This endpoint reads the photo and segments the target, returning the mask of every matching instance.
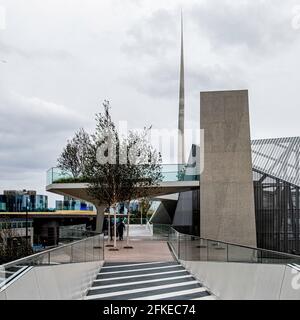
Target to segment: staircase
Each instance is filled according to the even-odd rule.
[[[169,262],[106,262],[100,271],[93,283],[85,298],[87,300],[186,300],[215,299],[215,297],[208,292],[207,288],[203,287],[198,281],[177,262]]]

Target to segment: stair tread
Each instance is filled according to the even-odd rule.
[[[185,300],[206,298],[211,295],[204,286],[197,280],[180,264],[176,261],[164,261],[142,262],[105,262],[103,266],[100,270],[85,298],[89,300],[115,300],[146,299],[149,297],[156,299]]]

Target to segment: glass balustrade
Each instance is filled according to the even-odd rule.
[[[199,181],[199,174],[196,167],[190,167],[185,164],[162,164],[162,181],[165,182],[188,181]],[[47,172],[47,185],[54,183],[68,183],[85,182],[85,180],[81,177],[74,179],[71,173],[66,172],[56,167],[52,167]]]
[[[83,239],[64,245],[23,258],[1,265],[0,266],[0,289],[25,270],[31,267],[42,265],[56,265],[60,264],[84,262],[97,261],[104,261],[104,238],[103,234],[90,233],[89,236]]]
[[[178,259],[186,261],[204,261],[227,262],[250,263],[279,264],[295,264],[300,265],[300,256],[285,253],[262,249],[249,247],[225,242],[202,238],[195,236],[183,234],[171,227],[169,229],[168,242],[174,253]]]

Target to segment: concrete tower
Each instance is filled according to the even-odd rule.
[[[239,244],[247,246],[256,246],[256,232],[251,150],[248,90],[235,90],[231,91],[220,91],[200,92],[200,128],[204,130],[204,146],[201,144],[201,149],[204,154],[204,168],[200,180],[200,230],[201,237],[211,239]]]
[[[185,163],[185,159],[184,140],[184,64],[183,43],[183,16],[181,11],[181,45],[180,66],[180,74],[179,95],[179,104],[178,125],[178,163],[181,164]]]

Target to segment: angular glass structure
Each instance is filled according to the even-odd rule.
[[[297,254],[300,254],[300,238],[299,234],[300,224],[300,208],[299,203],[300,197],[299,193],[300,187],[300,178],[299,174],[300,168],[299,162],[300,148],[300,137],[292,137],[290,138],[280,138],[274,139],[252,140],[252,147],[253,177],[254,184],[257,243],[258,247]]]
[[[272,250],[296,254],[300,254],[300,178],[299,174],[300,170],[300,137],[293,137],[291,138],[284,138],[255,140],[251,141],[255,212],[255,217],[257,241],[257,247]],[[179,195],[175,213],[172,217],[172,225],[179,231],[195,235],[200,235],[200,210],[199,189],[194,191],[182,192]]]
[[[289,138],[282,138],[268,139],[254,140],[251,142],[253,170],[271,176],[297,186],[300,186],[300,137],[291,137]]]

